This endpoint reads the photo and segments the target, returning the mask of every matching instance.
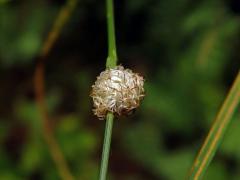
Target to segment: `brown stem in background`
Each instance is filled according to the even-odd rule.
[[[68,0],[66,5],[60,11],[58,16],[43,45],[39,60],[37,63],[34,75],[34,85],[35,91],[36,101],[41,117],[43,125],[42,130],[43,136],[49,148],[50,153],[61,177],[64,180],[73,180],[74,178],[70,171],[66,161],[62,152],[54,136],[54,132],[50,122],[50,119],[48,114],[47,107],[45,100],[45,85],[44,80],[45,64],[44,62],[48,54],[52,48],[58,37],[64,25],[65,25],[77,3],[77,0]]]

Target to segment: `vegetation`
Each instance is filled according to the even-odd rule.
[[[99,121],[91,112],[92,106],[89,94],[96,77],[105,67],[108,50],[108,44],[105,3],[101,1],[77,0],[60,1],[56,0],[29,1],[2,0],[0,4],[1,13],[0,44],[0,129],[0,179],[12,180],[25,179],[80,179],[87,180],[98,179],[102,148],[105,121]],[[199,1],[188,0],[150,1],[138,0],[119,1],[115,0],[116,39],[119,63],[145,76],[146,82],[146,96],[140,108],[129,117],[121,117],[114,121],[108,178],[113,180],[124,179],[129,180],[162,179],[177,180],[186,178],[196,155],[213,122],[239,71],[240,64],[239,15],[240,10],[238,1],[203,0]],[[236,102],[239,97],[239,88],[230,95],[231,102],[235,102],[236,111],[223,127],[225,134],[214,148],[210,157],[216,153],[211,163],[210,159],[206,160],[203,179],[234,180],[240,179],[239,138],[240,134],[239,109]],[[107,66],[114,66],[116,62],[108,61]],[[48,44],[47,50],[43,50]]]

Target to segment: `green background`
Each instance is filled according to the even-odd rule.
[[[185,178],[198,151],[235,77],[240,66],[240,3],[236,0],[202,0],[198,1],[190,0],[115,0],[115,6],[116,40],[117,44],[119,63],[144,76],[146,80],[145,84],[146,96],[141,105],[132,116],[115,119],[109,166],[109,180],[177,180]],[[37,60],[44,41],[65,1],[61,0],[22,1],[12,0],[0,0],[0,179],[7,180],[36,179],[60,179],[54,163],[49,153],[48,147],[43,139],[41,118],[36,105],[33,84],[33,76]],[[72,172],[77,179],[90,180],[97,179],[100,161],[105,121],[98,120],[92,113],[92,104],[90,96],[91,86],[100,72],[105,69],[105,63],[107,55],[107,40],[105,10],[105,2],[94,0],[79,0],[78,4],[51,51],[45,62],[46,68],[46,98],[49,112],[54,128],[55,135]],[[222,144],[203,179],[210,180],[240,180],[240,115],[238,110],[235,114]]]

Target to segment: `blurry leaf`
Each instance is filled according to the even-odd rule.
[[[0,155],[1,159],[0,164],[0,171],[6,171],[8,170],[6,169],[11,169],[12,168],[11,165],[12,165],[10,159],[7,154],[6,151],[5,153],[1,147],[0,151]],[[0,172],[1,173],[3,172]]]
[[[186,34],[192,33],[192,32],[196,31],[198,32],[206,29],[214,24],[219,16],[219,12],[223,11],[222,10],[222,8],[218,6],[209,5],[209,3],[205,3],[199,2],[201,4],[194,8],[193,8],[191,12],[186,16],[182,25],[183,31]],[[212,18],[209,18],[210,17]]]
[[[33,131],[31,132],[35,132],[37,134],[41,133],[39,132],[42,125],[40,116],[39,111],[36,106],[36,103],[32,102],[22,101],[18,101],[15,106],[15,110],[16,116],[24,122],[27,126],[31,127]]]
[[[201,83],[197,90],[198,92],[197,94],[200,100],[200,104],[201,104],[204,115],[203,123],[209,127],[210,127],[220,105],[223,100],[224,97],[223,90],[222,88],[217,86],[217,82],[216,84],[208,82],[204,83]]]
[[[230,176],[231,180],[239,180],[240,179],[240,175],[239,171],[240,173],[239,169],[239,165],[238,163],[237,173],[235,173]]]
[[[95,163],[97,162],[91,161],[87,160],[89,161],[84,162],[84,165],[82,166],[78,166],[76,171],[78,174],[77,179],[90,180],[98,179],[99,169],[98,164]],[[91,168],[91,173],[89,173],[89,171]]]
[[[240,153],[239,155],[240,149],[240,138],[237,137],[240,137],[240,127],[239,114],[234,116],[236,117],[233,119],[223,140],[223,142],[219,150],[225,154],[227,154],[236,157],[240,160]]]
[[[6,172],[1,172],[0,170],[0,179],[5,180],[22,180],[22,177],[19,177],[19,175],[13,173],[12,170],[7,171],[9,172],[4,171]]]
[[[43,156],[45,156],[45,152],[43,150],[44,143],[40,141],[41,142],[36,142],[36,139],[35,142],[33,141],[28,144],[24,147],[22,156],[20,165],[20,169],[24,172],[27,172],[27,174],[31,174],[33,172],[38,168],[39,168],[44,165],[44,161],[46,162],[47,159]]]
[[[141,162],[147,166],[149,166],[149,164],[151,164],[156,161],[156,158],[160,156],[162,150],[161,133],[158,129],[157,127],[152,124],[148,123],[144,124],[143,123],[139,123],[139,124],[133,127],[129,127],[127,131],[124,133],[123,146],[133,155],[131,156]]]
[[[46,166],[44,166],[45,171],[43,175],[43,179],[50,180],[59,180],[59,176],[58,172],[57,172],[55,167],[53,163],[50,167],[49,164],[46,163]]]
[[[43,2],[35,2],[35,4],[29,3],[22,9],[22,8],[7,6],[2,9],[1,26],[0,34],[1,38],[0,45],[0,55],[2,60],[2,64],[6,66],[12,66],[18,64],[23,64],[28,63],[32,61],[34,56],[38,55],[42,42],[42,35],[47,23],[51,20],[55,9],[49,10],[49,6],[45,6]],[[26,13],[22,13],[23,10]]]
[[[156,85],[148,83],[149,84],[146,84],[145,88],[148,93],[146,97],[143,102],[143,106],[147,111],[143,111],[149,114],[148,111],[152,112],[153,114],[157,114],[158,116],[158,121],[162,123],[164,127],[166,127],[174,129],[174,130],[187,129],[187,127],[191,125],[189,122],[191,121],[191,117],[193,113],[194,106],[189,106],[190,103],[191,105],[193,100],[189,97],[185,97],[184,94],[187,94],[188,87],[186,86],[182,86],[177,89],[174,86],[173,88],[169,87],[159,87]],[[185,87],[185,89],[181,89],[181,87]]]
[[[17,54],[21,56],[23,59],[28,60],[34,56],[34,55],[38,53],[41,44],[40,43],[40,39],[39,35],[35,34],[31,32],[24,34],[20,37],[16,43],[16,47],[14,47],[20,51],[15,55],[15,58]],[[14,56],[13,57],[14,59]]]
[[[58,130],[62,133],[66,133],[66,134],[68,133],[75,132],[79,129],[80,125],[80,122],[76,116],[77,115],[71,114],[73,115],[68,115],[64,117],[58,125]]]
[[[221,163],[215,162],[213,162],[209,167],[207,171],[206,170],[206,174],[203,178],[203,180],[208,180],[212,179],[211,180],[215,179],[220,180],[224,180],[229,179],[227,175],[226,171],[224,167]]]
[[[12,0],[0,0],[0,5],[2,5],[11,1]]]
[[[165,177],[167,177],[167,179],[173,180],[186,179],[189,168],[190,167],[194,156],[192,151],[189,149],[183,149],[168,153],[167,153],[161,157],[160,158],[158,163],[160,164],[156,165],[158,164],[154,165],[159,168],[160,172],[162,172]]]
[[[36,102],[30,101],[18,100],[20,101],[16,103],[15,112],[16,110],[17,117],[24,121],[26,123],[32,125],[35,129],[35,130],[39,129],[42,125],[42,119],[41,119],[39,110],[37,106]],[[49,93],[46,99],[47,99],[47,105],[48,111],[53,111],[59,103],[60,96],[59,93],[58,93],[54,91],[54,93]]]
[[[54,111],[56,108],[60,103],[61,98],[61,94],[58,90],[54,89],[52,91],[48,93],[46,98],[48,111],[50,112],[54,112]]]
[[[1,156],[0,165],[0,179],[6,180],[10,179],[8,180],[21,180],[22,178],[22,176],[21,178],[19,172],[16,168],[15,170],[15,165],[10,159],[7,153],[2,150],[2,147],[0,150],[0,158]]]
[[[63,118],[60,122],[59,127],[57,130],[58,139],[63,151],[67,158],[68,158],[76,163],[81,159],[84,163],[84,159],[87,159],[90,154],[94,151],[96,144],[96,138],[92,132],[85,129],[80,128],[80,127],[78,123],[80,123],[76,115],[75,118],[72,114],[71,116],[67,116]]]
[[[81,133],[69,136],[69,135],[65,137],[62,136],[60,142],[62,145],[63,152],[67,155],[65,156],[72,160],[83,160],[88,157],[88,155],[92,153],[94,150],[96,143],[95,137],[90,133],[85,132],[81,132]]]
[[[147,7],[145,6],[147,2],[148,1],[143,0],[139,0],[137,1],[133,0],[129,0],[128,3],[128,7],[127,5],[128,11],[129,12],[134,12],[140,10],[142,8]]]
[[[238,31],[239,27],[239,23],[233,19],[233,20],[226,16],[221,22],[220,24],[216,25],[216,27],[206,32],[199,47],[199,51],[196,58],[196,66],[199,71],[200,71],[202,76],[207,78],[211,80],[213,79],[213,80],[217,79],[222,72],[227,62],[229,56],[231,56],[231,50],[234,45],[232,43]]]

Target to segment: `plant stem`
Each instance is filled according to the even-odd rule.
[[[70,16],[71,15],[73,11],[76,7],[78,0],[69,0],[65,3],[67,4],[63,6],[58,15],[58,16],[55,21],[53,25],[51,30],[50,31],[46,40],[43,45],[43,47],[40,56],[42,57],[46,57],[49,53],[55,43],[61,32],[64,26],[67,22],[69,20]]]
[[[113,125],[114,115],[112,113],[108,113],[107,115],[106,122],[105,131],[103,147],[102,158],[101,164],[100,175],[99,180],[105,180],[106,178],[108,165],[109,155],[111,140],[112,129]]]
[[[238,104],[240,100],[240,71],[239,71],[237,76],[220,110],[213,124],[203,145],[194,163],[190,172],[189,179],[192,180],[197,180],[201,179],[212,159],[216,151],[220,144],[228,126],[231,120],[231,118],[234,112],[237,108]]]
[[[117,64],[117,60],[116,45],[115,36],[114,19],[113,0],[106,0],[106,12],[107,20],[108,40],[108,55],[106,63],[106,68],[112,68],[116,66]],[[104,180],[106,179],[108,166],[109,156],[111,141],[112,131],[114,116],[110,111],[107,115],[106,119],[106,123],[105,130],[103,147],[101,164],[100,171],[99,180]]]
[[[108,38],[108,55],[106,65],[107,68],[111,68],[116,66],[117,64],[117,60],[116,45],[115,36],[114,19],[113,1],[114,0],[106,0],[106,12],[107,20]]]
[[[45,80],[44,76],[45,72],[45,62],[46,58],[54,45],[62,30],[65,25],[69,19],[73,11],[77,4],[77,0],[68,0],[62,8],[59,13],[46,39],[43,44],[40,54],[39,60],[37,63],[34,75],[34,84],[36,99],[37,106],[40,113],[41,118],[42,122],[42,129],[43,137],[47,144],[51,156],[55,164],[58,171],[60,177],[64,180],[71,180],[75,179],[70,170],[63,154],[54,135],[54,131],[51,124],[45,100]]]

